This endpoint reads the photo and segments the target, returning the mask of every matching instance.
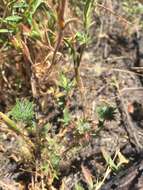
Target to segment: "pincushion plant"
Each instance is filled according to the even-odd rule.
[[[25,99],[25,100],[22,101],[16,100],[16,104],[15,105],[9,113],[10,117],[11,115],[13,120],[14,119],[16,121],[20,121],[26,123],[26,124],[31,123],[31,122],[34,118],[34,106],[33,102],[31,102]]]

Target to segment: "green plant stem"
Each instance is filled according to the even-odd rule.
[[[7,125],[8,123],[9,128],[17,134],[20,135],[22,134],[21,130],[16,126],[16,123],[3,113],[1,111],[0,113],[0,117],[4,120]]]
[[[21,136],[25,141],[28,145],[30,145],[31,148],[34,148],[34,144],[32,143],[30,139],[29,139],[25,136],[24,135],[21,130],[17,127],[16,123],[12,120],[6,115],[4,113],[0,112],[0,116],[12,131],[14,131],[16,134]]]

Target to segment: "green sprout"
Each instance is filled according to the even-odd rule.
[[[67,108],[66,107],[63,111],[63,119],[60,119],[58,120],[62,122],[64,126],[67,126],[69,124],[71,120],[71,116]]]
[[[62,88],[63,88],[64,91],[67,95],[69,93],[74,86],[74,81],[73,81],[68,78],[67,77],[64,73],[61,73],[59,82],[59,86]]]
[[[21,121],[27,124],[31,122],[32,122],[32,120],[34,116],[34,106],[33,102],[31,102],[28,100],[24,100],[22,101],[16,100],[16,104],[9,113],[12,118],[17,121]]]
[[[84,190],[83,186],[79,183],[76,183],[75,185],[75,189],[73,190]]]
[[[97,108],[97,112],[99,117],[99,119],[103,121],[104,120],[110,121],[115,119],[115,115],[116,111],[115,113],[116,108],[111,106],[101,106]]]
[[[80,119],[77,124],[77,128],[75,129],[77,129],[79,134],[82,135],[91,130],[91,127],[89,123],[84,119]]]

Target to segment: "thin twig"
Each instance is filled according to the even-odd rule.
[[[135,70],[141,71],[139,70],[143,71],[143,67],[133,67],[130,69]]]
[[[143,91],[143,87],[136,87],[132,88],[124,88],[119,91],[122,93],[124,93],[126,91]]]
[[[124,69],[115,68],[107,67],[101,67],[101,73],[104,72],[109,71],[107,72],[112,71],[113,71],[117,72],[115,71],[120,72],[136,75],[141,76],[143,77],[143,74],[138,73],[130,70]],[[89,71],[94,71],[95,70],[96,71],[97,66],[95,65],[96,66],[92,65],[91,67],[87,68]]]
[[[14,185],[8,184],[7,184],[1,180],[0,182],[0,186],[5,189],[8,190],[13,190],[14,189]]]
[[[121,108],[122,106],[123,116],[124,122],[126,123],[125,127],[130,139],[129,139],[134,146],[136,147],[137,151],[138,151],[143,148],[143,147],[139,141],[139,137],[135,127],[131,119],[126,107],[124,100],[120,91],[118,83],[117,82],[116,86],[118,94],[118,97],[120,102]]]
[[[119,15],[114,11],[109,8],[104,6],[104,5],[97,3],[97,6],[104,9],[113,15],[119,20],[122,21],[128,25],[132,25],[133,24],[121,16]]]
[[[56,61],[56,56],[61,44],[63,37],[64,29],[65,25],[64,18],[65,11],[67,0],[63,0],[59,3],[58,12],[58,18],[59,30],[57,42],[55,46],[55,49],[53,55],[51,64],[48,70],[48,71],[47,75],[50,76],[48,75],[52,72],[54,65],[55,67]]]

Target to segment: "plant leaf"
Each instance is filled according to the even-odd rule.
[[[22,101],[16,100],[16,104],[9,113],[12,117],[13,119],[17,121],[21,121],[27,123],[31,122],[34,116],[34,106],[33,102],[31,102],[25,99],[25,100]]]
[[[84,190],[84,189],[80,183],[76,183],[75,185],[75,189],[73,190]]]
[[[92,8],[93,0],[86,0],[85,6],[84,9],[84,26],[86,30],[90,27],[91,23],[91,12]]]
[[[4,29],[0,29],[0,33],[12,33],[12,30]]]
[[[104,158],[106,162],[111,169],[116,171],[117,169],[118,171],[118,166],[116,165],[107,151],[103,148],[101,148],[101,151]]]
[[[118,167],[123,164],[128,164],[129,160],[125,158],[123,154],[119,151],[117,155],[118,155],[119,160]]]
[[[15,15],[11,16],[9,16],[4,19],[5,21],[10,22],[18,22],[22,20],[22,17]]]
[[[35,13],[40,5],[42,5],[40,4],[44,2],[41,0],[32,0],[29,5],[28,9],[26,10],[25,15],[27,19],[30,24],[32,23],[32,18]]]
[[[96,107],[98,108],[96,109],[100,120],[103,121],[103,120],[110,121],[114,120],[115,119],[116,109],[117,108],[110,106],[107,105],[103,106]]]
[[[31,3],[31,8],[30,12],[31,10],[31,15],[33,15],[36,11],[40,5],[43,1],[41,0],[33,0]]]

